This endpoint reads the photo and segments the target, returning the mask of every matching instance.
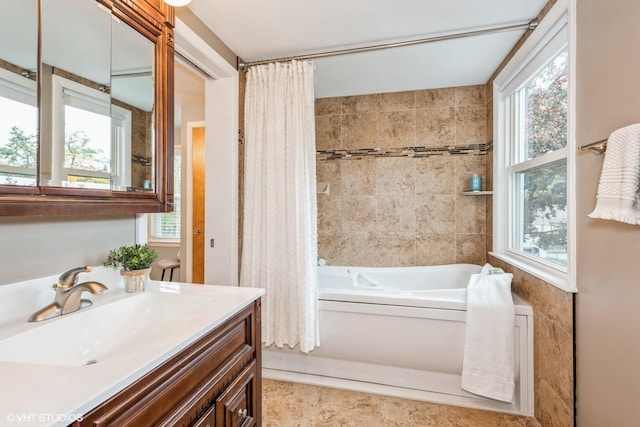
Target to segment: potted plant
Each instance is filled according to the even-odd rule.
[[[125,279],[125,288],[127,292],[144,291],[151,270],[151,266],[158,257],[157,252],[146,244],[136,244],[129,246],[123,246],[110,251],[103,265],[107,267],[121,268],[121,274]]]

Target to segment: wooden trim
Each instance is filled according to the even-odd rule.
[[[155,54],[155,74],[154,131],[155,192],[128,192],[105,190],[39,186],[22,186],[0,185],[0,216],[81,215],[117,215],[121,214],[170,212],[174,209],[173,184],[173,146],[174,132],[173,93],[174,45],[173,28],[175,20],[174,9],[160,0],[96,0],[106,7],[112,10],[113,15],[127,24],[153,42],[156,47]],[[38,177],[40,173],[38,164]]]

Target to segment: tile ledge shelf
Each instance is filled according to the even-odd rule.
[[[493,193],[493,191],[465,191],[461,194],[468,196],[477,196],[492,195]]]

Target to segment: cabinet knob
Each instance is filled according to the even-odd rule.
[[[238,409],[238,413],[237,411],[238,416],[242,417],[242,418],[246,417],[248,412],[246,408],[244,409]]]

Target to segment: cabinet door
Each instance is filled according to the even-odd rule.
[[[256,365],[255,361],[248,365],[243,371],[223,393],[216,401],[216,427],[251,427],[256,425],[257,402],[255,398],[256,376]]]

